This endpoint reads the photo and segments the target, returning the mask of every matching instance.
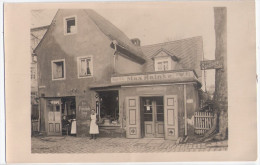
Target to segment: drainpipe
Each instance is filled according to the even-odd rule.
[[[184,120],[185,132],[185,136],[187,136],[187,115],[186,102],[186,84],[184,84]]]
[[[114,63],[113,68],[113,72],[116,73],[116,61],[117,47],[117,41],[115,40],[113,40],[114,47],[115,47],[114,57],[113,60],[114,58],[113,65]]]

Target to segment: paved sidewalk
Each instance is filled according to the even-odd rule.
[[[161,139],[151,139],[147,138],[139,139],[114,138],[98,138],[95,140],[91,140],[86,137],[76,137],[66,136],[64,137],[32,137],[32,153],[129,153],[152,152],[187,152],[210,151],[223,151],[227,150],[228,146],[227,145],[227,141],[207,143],[203,143],[195,144],[191,143],[181,144],[177,144],[173,141]]]

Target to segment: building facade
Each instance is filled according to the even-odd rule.
[[[137,38],[130,40],[125,34],[99,14],[89,9],[81,10],[59,10],[56,15],[43,38],[36,48],[38,75],[38,89],[40,100],[40,131],[48,135],[61,135],[64,125],[61,120],[65,117],[76,121],[76,136],[89,136],[90,113],[91,109],[96,109],[99,121],[100,136],[105,136],[133,138],[154,137],[176,140],[180,137],[193,134],[193,126],[191,121],[195,111],[199,110],[199,91],[201,87],[201,73],[199,65],[203,54],[201,37],[196,37],[175,41],[145,46],[141,46],[141,41]]]

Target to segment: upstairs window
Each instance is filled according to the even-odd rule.
[[[52,79],[54,80],[58,80],[65,79],[65,60],[55,60],[53,61],[52,62]]]
[[[84,78],[93,76],[93,63],[92,56],[86,56],[84,57],[79,57],[78,60],[78,77],[80,78]]]
[[[64,27],[65,35],[74,34],[77,32],[76,16],[72,16],[74,17],[66,17],[64,20]]]
[[[31,67],[31,78],[32,80],[36,79],[36,68],[35,67]]]
[[[164,71],[169,70],[168,61],[160,61],[159,63],[158,61],[157,67],[157,71]]]

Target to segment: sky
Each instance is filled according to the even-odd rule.
[[[104,17],[126,34],[130,38],[139,38],[141,41],[141,45],[147,45],[188,38],[190,37],[201,36],[203,37],[203,42],[204,58],[208,60],[213,60],[215,56],[215,42],[214,19],[214,15],[213,8],[200,6],[196,7],[187,5],[183,6],[179,6],[161,7],[157,7],[153,6],[149,8],[148,7],[122,8],[109,7],[103,8],[94,8],[95,11]],[[55,14],[56,14],[57,10],[51,9],[53,10],[37,10],[32,12],[31,27],[37,27],[47,25],[49,25]],[[206,70],[206,79],[207,89],[211,86],[213,86],[215,80],[214,76],[215,70]],[[205,89],[205,83],[204,81],[202,89]]]

